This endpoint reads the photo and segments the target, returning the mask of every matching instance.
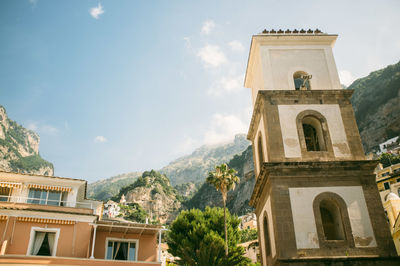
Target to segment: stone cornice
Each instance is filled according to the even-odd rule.
[[[324,104],[337,104],[343,101],[350,102],[350,98],[353,93],[353,90],[343,89],[338,90],[271,90],[259,90],[257,96],[254,106],[253,112],[247,136],[247,139],[252,140],[254,136],[258,119],[263,102],[267,100],[273,104],[280,104],[284,105],[291,104],[310,104],[310,101],[314,100],[316,104],[321,104],[320,100],[322,100]]]
[[[276,176],[288,176],[292,173],[295,175],[303,175],[307,176],[311,173],[315,174],[316,171],[320,171],[325,176],[338,176],[338,173],[342,171],[343,175],[370,175],[374,178],[373,172],[378,163],[378,160],[361,160],[357,161],[351,160],[353,161],[332,161],[298,162],[266,162],[264,163],[258,176],[254,188],[253,193],[250,200],[249,205],[256,207],[257,203],[261,196],[262,189],[272,172]]]

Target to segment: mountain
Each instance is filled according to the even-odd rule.
[[[240,178],[240,182],[235,189],[228,192],[227,207],[232,214],[241,215],[253,211],[253,208],[248,205],[255,183],[254,168],[252,146],[249,146],[246,150],[239,155],[235,155],[233,159],[228,162],[228,166],[238,171],[238,177]],[[223,205],[221,194],[212,186],[207,183],[204,183],[193,197],[184,203],[184,208],[189,209],[196,208],[204,210],[206,206],[213,206],[222,207]]]
[[[4,107],[0,106],[0,170],[4,171],[45,175],[54,175],[54,169],[53,164],[41,158],[39,151],[39,145],[40,139],[38,134],[21,126],[14,121],[9,119]]]
[[[352,97],[352,103],[365,152],[371,152],[379,144],[390,138],[400,135],[400,61],[396,64],[390,65],[380,70],[372,72],[366,77],[358,79],[351,84],[347,89],[353,89],[354,93]]]
[[[203,183],[209,171],[210,171],[218,164],[229,161],[234,155],[243,152],[250,144],[250,142],[246,140],[246,135],[242,134],[235,135],[234,141],[229,143],[211,146],[203,146],[197,149],[191,154],[175,160],[159,171],[169,177],[172,185],[181,185],[176,187],[181,194],[183,196],[187,198],[192,196],[199,186],[199,184]],[[118,193],[121,188],[127,185],[132,184],[141,173],[137,172],[131,172],[95,182],[88,185],[88,197],[94,199],[106,201],[107,200]]]
[[[168,223],[176,217],[181,206],[181,202],[183,198],[171,185],[169,180],[165,175],[153,170],[149,171],[145,171],[134,183],[124,187],[119,192],[112,200],[119,201],[124,194],[128,205],[136,204],[142,208],[151,218],[151,220],[155,220],[160,222],[163,224]]]
[[[234,141],[226,144],[214,146],[203,146],[196,150],[191,154],[180,158],[172,162],[159,171],[169,177],[173,185],[177,185],[190,182],[195,183],[202,183],[206,178],[209,171],[213,170],[216,165],[226,162],[233,158],[233,156],[244,151],[251,143],[247,140],[245,134],[239,134],[235,136]]]
[[[88,189],[87,194],[88,198],[105,201],[118,194],[121,188],[129,185],[135,182],[139,176],[143,174],[140,172],[130,172],[97,181],[88,185]]]

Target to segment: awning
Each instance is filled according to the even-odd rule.
[[[52,219],[44,218],[26,217],[18,217],[17,220],[21,222],[30,222],[37,223],[54,224],[65,224],[63,225],[75,224],[75,221],[69,220],[64,220]]]
[[[4,182],[0,182],[0,187],[16,188],[20,188],[22,187],[22,183],[12,182],[6,182],[2,181]]]
[[[40,189],[45,190],[59,191],[64,192],[71,192],[72,190],[73,189],[69,187],[55,186],[40,184],[28,184],[28,188]]]

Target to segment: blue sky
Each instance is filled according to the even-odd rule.
[[[266,29],[319,28],[325,32],[340,34],[333,53],[343,83],[349,85],[354,79],[366,76],[369,72],[400,61],[400,1],[184,1],[114,1],[40,1],[1,0],[0,7],[0,104],[5,107],[10,118],[39,133],[41,139],[40,150],[41,156],[55,164],[55,175],[95,180],[126,172],[161,168],[177,157],[189,153],[201,145],[219,143],[232,139],[235,133],[246,133],[251,115],[251,98],[249,89],[242,88],[251,36]]]

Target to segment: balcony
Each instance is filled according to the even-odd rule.
[[[4,255],[0,257],[0,264],[33,265],[52,265],[50,264],[59,265],[74,265],[97,266],[107,265],[114,266],[122,266],[126,265],[137,266],[156,265],[160,266],[162,262],[138,261],[131,262],[129,261],[124,261],[110,260],[98,259],[76,258],[56,257],[34,256],[8,255]]]
[[[6,209],[29,210],[56,212],[71,213],[76,214],[93,215],[95,212],[97,206],[92,202],[79,202],[71,201],[55,200],[47,198],[38,198],[15,196],[6,196],[0,195],[0,208]]]

